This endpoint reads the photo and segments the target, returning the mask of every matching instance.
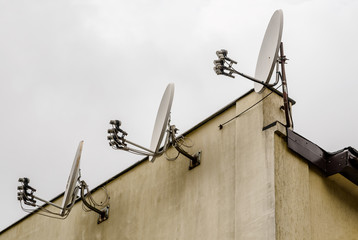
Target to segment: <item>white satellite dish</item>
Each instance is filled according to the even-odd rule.
[[[65,215],[66,209],[66,208],[72,199],[73,197],[74,191],[79,175],[80,160],[83,146],[83,141],[81,141],[78,146],[76,154],[73,163],[69,177],[67,182],[66,189],[65,191],[60,214],[61,216]]]
[[[256,66],[255,75],[255,79],[262,81],[268,84],[271,78],[277,59],[279,49],[281,42],[282,33],[283,25],[283,13],[281,9],[275,11],[270,21],[266,30],[262,44],[260,50]],[[254,84],[255,91],[259,93],[263,91],[264,86],[256,82]]]
[[[77,190],[81,190],[81,197],[82,201],[85,206],[84,210],[91,210],[99,214],[99,217],[97,222],[98,224],[108,219],[109,215],[109,197],[106,192],[107,198],[104,202],[96,203],[91,196],[91,192],[88,186],[84,180],[80,180],[80,174],[79,169],[80,165],[80,161],[83,145],[83,140],[79,144],[67,183],[62,203],[62,206],[59,206],[54,203],[45,200],[33,194],[37,191],[33,187],[29,186],[30,179],[26,178],[20,178],[19,181],[22,185],[18,187],[18,199],[20,202],[22,209],[26,212],[33,213],[42,212],[38,214],[45,216],[59,218],[64,219],[68,216],[75,202],[77,194]],[[60,213],[58,213],[49,209],[44,205],[38,204],[37,201],[47,204],[60,209]],[[24,208],[23,204],[32,207],[32,208]],[[87,198],[91,199],[91,201],[87,201]],[[100,209],[97,207],[104,207],[104,208]],[[79,184],[76,186],[77,180]],[[33,208],[37,208],[34,212]],[[87,193],[85,196],[85,191]]]
[[[173,158],[166,158],[170,161],[177,159],[180,153],[190,160],[189,169],[190,170],[200,165],[201,151],[197,152],[195,155],[191,155],[182,148],[184,136],[176,137],[178,129],[173,125],[170,124],[170,113],[174,95],[174,83],[169,83],[163,95],[157,114],[152,136],[150,148],[148,149],[128,140],[126,137],[129,134],[120,128],[122,122],[118,120],[110,120],[112,128],[107,131],[109,135],[107,138],[111,147],[116,150],[122,150],[137,154],[148,156],[149,161],[154,162],[155,159],[163,154],[170,147],[174,147],[178,151],[178,155]],[[163,149],[161,151],[160,148],[161,144],[166,133],[167,133]]]
[[[289,101],[285,66],[287,59],[284,53],[283,47],[283,43],[281,42],[283,25],[283,14],[282,10],[276,10],[273,15],[266,30],[259,54],[256,67],[255,77],[252,77],[236,70],[233,65],[238,63],[234,60],[228,58],[228,51],[224,49],[217,51],[218,60],[214,60],[214,70],[217,75],[222,75],[234,78],[236,77],[232,74],[237,74],[254,82],[254,87],[256,92],[261,93],[265,87],[273,91],[277,90],[282,85],[282,92],[286,122],[286,128],[293,127],[293,121]],[[270,80],[276,64],[276,79],[274,83],[270,83]],[[239,115],[224,123],[219,125],[219,128],[222,129],[223,125],[229,122],[239,116]],[[276,88],[272,88],[278,84],[281,78],[281,85]]]
[[[159,150],[161,144],[168,125],[168,121],[170,116],[170,112],[173,100],[175,86],[174,88],[174,83],[169,83],[164,93],[158,110],[156,119],[153,131],[152,136],[150,147],[150,150],[156,154]],[[154,156],[149,156],[149,161],[154,162],[154,161],[156,157]]]

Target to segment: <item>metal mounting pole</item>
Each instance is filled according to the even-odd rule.
[[[273,91],[277,90],[272,87],[276,84],[271,85],[267,84],[263,81],[258,80],[250,76],[243,73],[237,71],[233,69],[232,71],[237,74],[254,82],[262,85],[272,91]]]
[[[144,147],[140,145],[130,141],[126,139],[125,138],[124,143],[128,143],[134,146],[144,150],[148,152],[149,153],[145,153],[143,152],[144,154],[152,156],[155,156],[156,153],[151,150]],[[135,151],[134,149],[130,148],[127,149],[133,150]]]
[[[285,69],[286,56],[284,55],[283,44],[281,41],[280,48],[280,56],[279,60],[281,65],[282,77],[282,88],[283,92],[284,108],[286,120],[286,127],[288,128],[291,126],[290,115],[289,116],[290,109],[288,97],[288,93],[286,76]]]
[[[40,198],[34,195],[32,195],[34,199],[36,199],[45,203],[54,207],[58,208],[62,210],[63,208],[55,204]]]

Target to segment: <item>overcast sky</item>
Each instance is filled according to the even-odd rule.
[[[358,0],[318,0],[304,1],[292,0],[262,1],[218,0],[144,1],[76,0],[48,1],[0,0],[0,161],[1,207],[0,230],[5,228],[25,215],[16,199],[18,178],[26,176],[31,179],[31,185],[37,189],[37,195],[49,200],[63,192],[79,140],[85,140],[81,162],[82,178],[93,188],[143,158],[125,152],[113,151],[106,140],[109,119],[120,119],[124,130],[129,133],[128,139],[148,147],[157,110],[167,83],[175,82],[175,93],[172,111],[172,122],[183,132],[223,107],[252,88],[254,83],[240,77],[233,79],[216,75],[212,70],[215,51],[224,48],[229,51],[229,57],[238,61],[236,69],[249,75],[254,75],[257,57],[267,25],[275,9],[282,9],[284,14],[283,40],[288,61],[286,66],[289,95],[298,102],[293,108],[295,131],[329,151],[335,151],[347,146],[358,148],[356,120],[358,115],[357,106]]]

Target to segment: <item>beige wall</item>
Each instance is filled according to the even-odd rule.
[[[279,124],[262,132],[263,127],[277,120],[284,122],[283,112],[279,109],[283,101],[278,95],[274,94],[245,114],[226,125],[220,131],[218,126],[262,98],[267,92],[262,95],[252,93],[239,100],[236,104],[187,135],[195,145],[187,151],[193,154],[202,149],[202,164],[189,172],[188,168],[189,160],[181,156],[175,161],[167,161],[163,155],[153,163],[145,162],[127,172],[105,186],[110,196],[110,205],[109,220],[97,225],[97,214],[84,212],[81,207],[81,202],[76,203],[67,220],[57,220],[34,215],[20,222],[1,234],[0,239],[170,239],[338,239],[354,239],[358,234],[354,227],[358,217],[358,195],[354,191],[356,186],[339,177],[327,179],[308,167],[307,163],[288,151],[283,136],[285,129]],[[99,198],[103,193],[98,190],[93,196]],[[176,151],[170,150],[168,155],[174,155]]]
[[[315,167],[309,165],[298,156],[288,150],[284,139],[275,135],[275,184],[276,206],[276,223],[277,239],[315,239],[319,240],[336,239],[358,239],[358,199],[357,186],[338,174],[328,178],[323,177]]]

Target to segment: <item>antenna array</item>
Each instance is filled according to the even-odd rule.
[[[277,10],[273,15],[267,28],[260,51],[256,67],[255,78],[238,71],[233,67],[238,62],[228,57],[228,51],[223,49],[216,52],[218,59],[214,61],[214,70],[217,75],[223,75],[228,77],[235,78],[234,73],[255,82],[255,91],[261,93],[265,87],[274,92],[274,88],[281,79],[283,93],[284,107],[286,118],[286,127],[293,126],[290,106],[288,100],[287,79],[286,81],[285,65],[287,60],[283,50],[283,45],[281,41],[283,21],[283,15],[282,10]],[[201,150],[193,155],[184,150],[183,146],[187,147],[184,136],[177,136],[178,130],[175,125],[171,125],[170,113],[174,94],[174,83],[169,83],[163,95],[158,111],[152,135],[151,146],[147,148],[128,140],[128,133],[121,128],[121,121],[117,120],[111,120],[107,138],[111,147],[116,150],[121,150],[136,154],[147,156],[149,161],[153,162],[170,148],[176,149],[178,153],[176,157],[172,158],[167,158],[167,160],[175,160],[181,154],[190,160],[189,170],[199,166],[201,161]],[[28,178],[19,178],[20,185],[18,188],[18,198],[24,211],[37,213],[46,216],[64,219],[68,216],[72,208],[77,200],[81,199],[84,206],[84,211],[93,211],[99,214],[98,224],[108,219],[109,209],[109,197],[106,191],[106,200],[101,204],[96,203],[92,197],[88,185],[81,178],[79,165],[83,145],[83,141],[80,141],[65,190],[62,206],[58,206],[35,195],[36,189],[29,185],[30,181]],[[276,78],[274,83],[270,84],[271,75],[276,65]],[[30,207],[30,209],[25,208],[23,204]],[[51,209],[56,207],[57,211]],[[164,139],[164,144],[161,148],[161,146]],[[77,195],[80,190],[80,196]]]

